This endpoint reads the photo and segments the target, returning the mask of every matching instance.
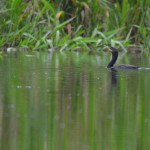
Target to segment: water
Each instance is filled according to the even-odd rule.
[[[0,149],[5,150],[78,150],[144,150],[148,150],[150,146],[150,95],[150,70],[121,70],[113,71],[106,68],[107,64],[110,59],[110,54],[103,52],[96,54],[70,52],[64,53],[29,53],[26,52],[22,53],[8,54],[0,59],[0,144]],[[144,67],[150,67],[150,62],[148,54],[124,54],[126,55],[119,54],[118,64],[127,63]]]

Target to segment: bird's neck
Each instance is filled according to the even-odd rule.
[[[114,67],[113,66],[116,62],[118,57],[118,53],[114,53],[113,55],[112,53],[112,58],[110,62],[107,67],[108,68]]]

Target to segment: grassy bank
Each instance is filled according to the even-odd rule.
[[[19,48],[32,49],[38,50],[36,49],[49,49],[49,51],[56,50],[71,50],[90,49],[95,48],[102,47],[106,45],[111,45],[115,46],[118,45],[123,48],[131,44],[143,46],[147,50],[150,46],[149,42],[150,36],[149,34],[150,30],[150,19],[149,0],[138,1],[128,0],[111,0],[107,1],[103,0],[102,1],[96,0],[81,0],[83,1],[72,0],[68,1],[64,0],[35,0],[31,1],[25,0],[10,0],[4,1],[2,0],[0,14],[0,19],[1,23],[0,28],[1,33],[0,38],[0,44],[1,48],[15,47]]]

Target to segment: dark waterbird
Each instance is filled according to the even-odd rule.
[[[118,50],[116,48],[112,47],[108,47],[108,52],[109,50],[112,54],[112,58],[107,67],[107,68],[114,69],[141,69],[137,66],[125,64],[118,65],[114,66],[115,62],[116,63],[118,56]]]

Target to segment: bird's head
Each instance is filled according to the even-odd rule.
[[[115,48],[111,46],[109,48],[108,46],[108,51],[109,51],[113,54],[118,53],[118,50]]]

